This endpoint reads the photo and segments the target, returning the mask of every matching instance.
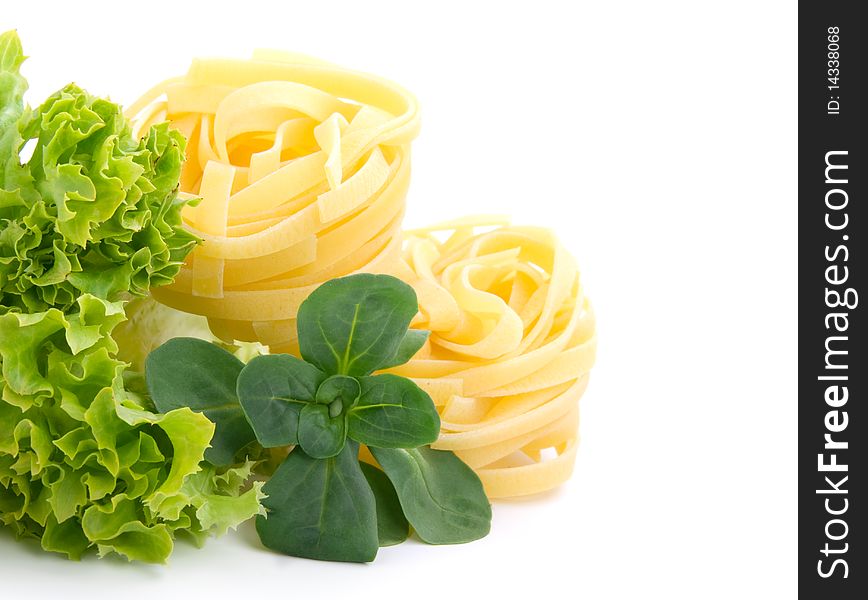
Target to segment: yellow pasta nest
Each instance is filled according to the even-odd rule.
[[[573,469],[578,433],[578,403],[587,385],[596,350],[595,319],[581,286],[575,261],[549,230],[532,227],[502,226],[481,233],[477,226],[492,221],[466,219],[449,224],[405,233],[404,270],[400,275],[415,287],[421,310],[412,326],[432,331],[428,342],[410,362],[392,371],[412,378],[432,396],[442,416],[442,433],[434,447],[453,451],[478,472],[490,497],[518,496],[548,490],[567,480]],[[445,230],[450,235],[441,242]]]
[[[128,108],[139,134],[153,123],[169,119],[189,140],[180,191],[202,198],[182,214],[188,227],[205,241],[192,255],[173,284],[153,291],[159,301],[181,310],[207,316],[213,331],[223,338],[262,342],[277,351],[297,350],[295,317],[300,304],[315,287],[330,279],[360,271],[392,273],[401,259],[400,227],[409,180],[409,144],[419,130],[417,103],[409,93],[390,82],[299,55],[260,51],[250,60],[196,59],[185,76],[161,83]]]

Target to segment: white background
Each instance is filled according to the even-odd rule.
[[[415,92],[423,108],[423,130],[415,144],[407,223],[417,225],[473,212],[509,213],[516,222],[554,226],[578,258],[599,318],[600,355],[582,405],[581,442],[574,478],[559,490],[533,499],[496,503],[492,534],[466,546],[431,547],[415,542],[385,549],[371,565],[331,564],[283,557],[260,550],[251,527],[196,550],[180,544],[168,567],[128,565],[111,560],[71,563],[0,533],[0,594],[3,598],[206,597],[337,598],[546,598],[795,598],[795,391],[796,2],[459,2],[273,2],[176,2],[3,2],[0,29],[18,28],[25,47],[32,105],[69,80],[128,104],[153,83],[184,71],[190,58],[199,55],[245,56],[258,45],[295,50],[389,77]]]

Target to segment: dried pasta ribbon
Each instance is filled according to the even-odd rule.
[[[490,497],[520,496],[552,489],[567,479],[572,471],[578,439],[578,403],[585,389],[596,352],[595,318],[581,286],[576,262],[548,229],[504,225],[504,219],[481,218],[461,219],[440,225],[405,233],[404,278],[415,287],[421,309],[412,327],[431,330],[429,341],[410,362],[391,371],[412,378],[432,396],[441,415],[442,432],[434,447],[453,451],[478,472]]]
[[[178,309],[208,317],[214,332],[226,339],[258,341],[279,352],[296,350],[295,318],[299,305],[313,289],[327,280],[357,272],[399,273],[402,269],[400,229],[409,182],[410,144],[420,127],[416,100],[399,86],[374,76],[354,72],[310,57],[273,51],[257,51],[251,60],[195,59],[186,74],[155,86],[127,110],[138,135],[156,121],[168,120],[188,138],[187,159],[181,178],[181,192],[202,198],[198,205],[184,209],[185,225],[205,241],[192,253],[174,283],[153,293],[158,300]]]

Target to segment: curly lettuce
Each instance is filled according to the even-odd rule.
[[[77,301],[78,310],[68,315],[57,309],[32,314],[10,313],[0,316],[0,388],[3,394],[0,404],[0,520],[21,535],[39,538],[43,548],[77,559],[88,547],[96,546],[101,554],[115,552],[135,561],[164,562],[170,554],[175,533],[183,532],[199,543],[212,532],[221,533],[260,512],[261,482],[243,492],[250,470],[249,464],[221,473],[201,464],[215,427],[203,414],[184,409],[158,415],[146,409],[141,399],[123,389],[124,364],[113,357],[117,347],[109,333],[124,317],[122,306],[85,293]]]
[[[198,240],[182,227],[177,189],[185,143],[182,136],[165,125],[154,126],[142,140],[134,139],[119,107],[69,84],[33,111],[22,101],[27,85],[19,70],[24,58],[16,33],[0,34],[0,523],[13,529],[19,536],[37,538],[44,549],[76,559],[90,549],[147,562],[165,562],[179,534],[199,543],[261,512],[261,483],[249,484],[250,463],[219,471],[202,461],[215,427],[204,415],[184,409],[157,415],[146,398],[124,384],[134,374],[120,358],[113,332],[127,318],[124,301],[145,295],[150,287],[169,283]]]
[[[169,284],[198,239],[182,226],[177,184],[184,156],[185,139],[165,123],[152,127],[143,140],[135,139],[119,105],[93,97],[72,83],[54,94],[35,110],[26,109],[22,101],[27,85],[18,70],[24,58],[15,32],[0,37],[0,159],[0,305],[3,311],[39,312],[53,307],[68,311],[83,292],[110,300],[145,295],[150,287]],[[29,142],[34,148],[28,161],[20,163],[21,152]]]

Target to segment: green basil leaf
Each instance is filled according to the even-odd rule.
[[[312,458],[323,459],[335,456],[343,449],[346,439],[346,417],[340,414],[335,417],[330,416],[330,406],[310,403],[304,406],[300,412],[298,424],[298,442],[302,449]]]
[[[376,503],[377,524],[379,543],[380,547],[389,546],[399,544],[406,540],[409,534],[409,523],[404,515],[396,492],[391,482],[383,471],[369,464],[361,462],[360,466],[374,495]]]
[[[339,374],[357,376],[367,375],[390,361],[396,354],[412,319],[418,311],[417,299],[413,288],[394,277],[386,275],[356,274],[326,282],[315,290],[300,306],[297,317],[299,344],[302,357],[328,374]]]
[[[246,365],[238,378],[237,392],[242,407],[261,445],[266,448],[298,444],[299,415],[303,407],[314,401],[318,387],[326,377],[316,367],[290,355],[279,354],[256,357]]]
[[[413,449],[392,449],[370,448],[372,453],[394,485],[405,515],[421,539],[430,544],[445,544],[464,543],[484,537],[490,530],[491,508],[478,476],[452,452],[433,450],[427,446]]]
[[[211,441],[211,447],[206,450],[204,456],[206,460],[216,466],[227,466],[233,464],[240,451],[255,440],[254,433],[245,417],[236,395],[236,381],[245,365],[230,353],[204,340],[193,338],[173,338],[151,352],[146,359],[146,381],[150,396],[159,412],[166,413],[178,408],[187,407],[202,413],[215,424],[215,431]]]
[[[378,368],[385,369],[405,364],[420,350],[429,337],[430,332],[426,330],[417,330],[411,329],[406,332],[394,356]]]
[[[412,448],[432,443],[437,440],[440,428],[440,418],[429,395],[415,384],[412,380],[392,374],[382,374],[360,378],[362,392],[357,405],[348,412],[348,435],[356,441],[372,446],[384,448]]]
[[[299,448],[294,449],[262,489],[268,495],[263,501],[268,515],[257,517],[256,527],[262,542],[266,547],[285,554],[321,560],[368,562],[375,558],[378,548],[375,499],[358,463],[358,445],[349,442],[337,457],[325,460],[317,460],[308,456]]]

